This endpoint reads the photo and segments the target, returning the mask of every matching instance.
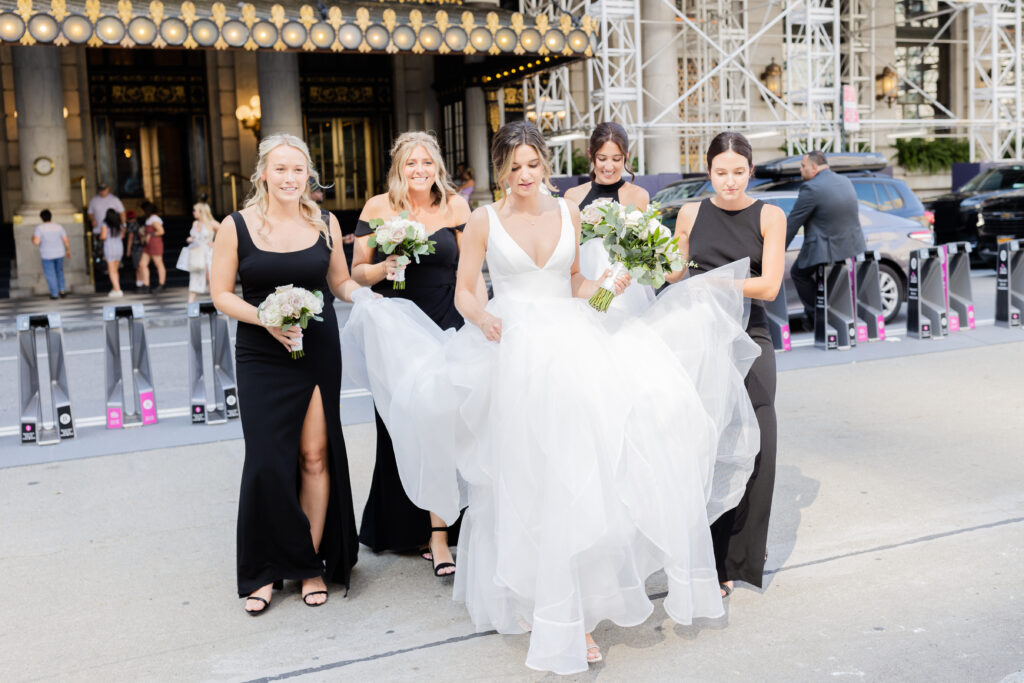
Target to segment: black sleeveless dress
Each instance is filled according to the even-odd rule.
[[[390,551],[406,552],[415,550],[427,544],[430,536],[430,520],[428,512],[417,507],[408,498],[400,480],[391,438],[376,408],[375,419],[377,434],[376,459],[369,497],[363,512],[359,540],[375,552]],[[385,279],[373,286],[372,290],[384,297],[406,298],[413,302],[442,329],[461,328],[465,321],[455,307],[454,298],[458,252],[455,232],[463,229],[464,225],[437,229],[430,237],[436,242],[434,254],[420,256],[420,263],[411,262],[406,270],[406,289],[394,290],[392,281]],[[367,221],[358,221],[355,233],[357,238],[371,234],[372,230]],[[457,545],[459,522],[448,529],[449,545]],[[379,251],[375,251],[374,262],[379,262],[385,258]]]
[[[776,387],[775,354],[767,324],[767,317],[762,301],[752,299],[747,333],[762,349],[744,381],[760,427],[761,447],[744,495],[737,507],[721,516],[711,526],[719,581],[740,580],[761,587],[765,560],[768,527],[775,479],[777,439],[777,424],[774,403]],[[689,239],[690,259],[698,264],[696,272],[710,270],[749,256],[752,277],[761,275],[763,244],[761,232],[761,214],[764,203],[759,200],[739,211],[728,211],[715,206],[709,198],[701,202]]]
[[[347,459],[340,418],[341,362],[339,328],[327,279],[331,251],[322,236],[311,248],[287,253],[264,251],[255,246],[241,214],[232,213],[237,235],[238,269],[242,285],[242,299],[257,306],[278,286],[289,284],[323,292],[324,301],[323,322],[311,321],[303,334],[304,358],[292,359],[287,350],[262,327],[239,321],[236,336],[237,381],[245,446],[237,529],[238,595],[245,596],[264,585],[287,579],[301,580],[318,576],[349,586],[351,568],[356,564],[358,548]],[[309,522],[299,503],[299,448],[301,429],[314,389],[319,386],[327,425],[330,496],[319,554],[313,548]]]
[[[595,181],[591,181],[591,187],[584,199],[580,202],[579,207],[581,209],[585,208],[598,199],[610,199],[615,201],[619,201],[619,197],[618,193],[621,188],[626,182],[624,178],[620,178],[618,182],[608,185],[599,184]]]

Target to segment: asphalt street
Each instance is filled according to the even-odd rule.
[[[660,572],[647,581],[656,611],[643,625],[625,629],[605,621],[595,631],[606,661],[569,680],[656,681],[1024,681],[1024,443],[1019,434],[1024,404],[1024,331],[993,326],[985,292],[995,278],[975,277],[979,327],[941,340],[909,340],[895,323],[888,340],[840,352],[814,349],[808,335],[797,335],[794,350],[778,354],[779,463],[764,589],[741,584],[726,602],[726,617],[680,627],[660,608],[666,581]],[[451,600],[451,581],[436,579],[419,556],[376,555],[363,547],[349,593],[334,585],[328,605],[313,611],[302,605],[294,583],[275,593],[271,610],[257,620],[245,616],[234,592],[234,530],[243,447],[237,420],[219,427],[188,423],[184,326],[172,323],[148,328],[161,422],[132,430],[107,430],[94,418],[103,414],[101,331],[83,328],[64,334],[79,437],[55,446],[19,445],[12,399],[0,405],[0,574],[9,590],[0,605],[0,668],[4,680],[119,681],[375,680],[528,681],[557,678],[524,668],[528,638],[476,631],[463,606]],[[345,384],[342,408],[357,520],[366,498],[375,458],[371,403],[361,388]],[[0,380],[12,395],[18,384],[14,341],[0,341]]]

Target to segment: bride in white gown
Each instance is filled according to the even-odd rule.
[[[392,437],[404,487],[415,503],[453,522],[468,502],[459,543],[454,598],[464,601],[477,628],[509,633],[532,631],[526,663],[532,668],[564,674],[581,672],[602,656],[589,634],[605,618],[625,627],[642,623],[653,612],[644,581],[660,569],[667,577],[666,613],[679,624],[723,614],[708,522],[740,500],[759,444],[758,431],[742,379],[760,349],[747,338],[742,324],[744,263],[684,281],[665,290],[641,317],[597,313],[585,303],[598,285],[578,273],[579,210],[538,191],[548,176],[546,147],[536,127],[522,121],[507,124],[496,134],[492,150],[498,183],[510,187],[506,200],[474,211],[463,236],[455,303],[469,324],[457,333],[443,333],[418,308],[399,298],[362,301],[354,308],[342,336],[346,371],[370,389]],[[486,255],[495,297],[485,305],[473,290]]]

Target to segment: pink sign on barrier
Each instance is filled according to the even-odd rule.
[[[122,412],[120,408],[109,408],[107,412],[107,429],[119,429],[123,427]]]
[[[142,422],[144,425],[155,424],[157,421],[157,417],[155,399],[154,395],[152,391],[140,392],[141,412]]]
[[[967,306],[967,319],[968,329],[975,330],[975,316],[974,307],[972,303]]]
[[[960,331],[960,322],[959,315],[956,311],[950,310],[948,317],[949,331]]]
[[[788,323],[781,326],[781,332],[783,348],[783,351],[789,351],[792,349],[791,342],[791,338],[790,327]]]
[[[884,340],[886,339],[884,315],[880,314],[877,317],[878,340]]]

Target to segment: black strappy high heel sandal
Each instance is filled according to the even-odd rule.
[[[433,552],[429,550],[429,540],[428,542],[428,550],[431,554],[431,562],[435,576],[442,578],[454,576],[455,572],[453,572],[442,574],[441,570],[451,567],[455,569],[456,565],[454,562],[445,562],[438,564],[436,564],[433,558]],[[447,532],[449,527],[431,527],[431,535],[435,532]]]

